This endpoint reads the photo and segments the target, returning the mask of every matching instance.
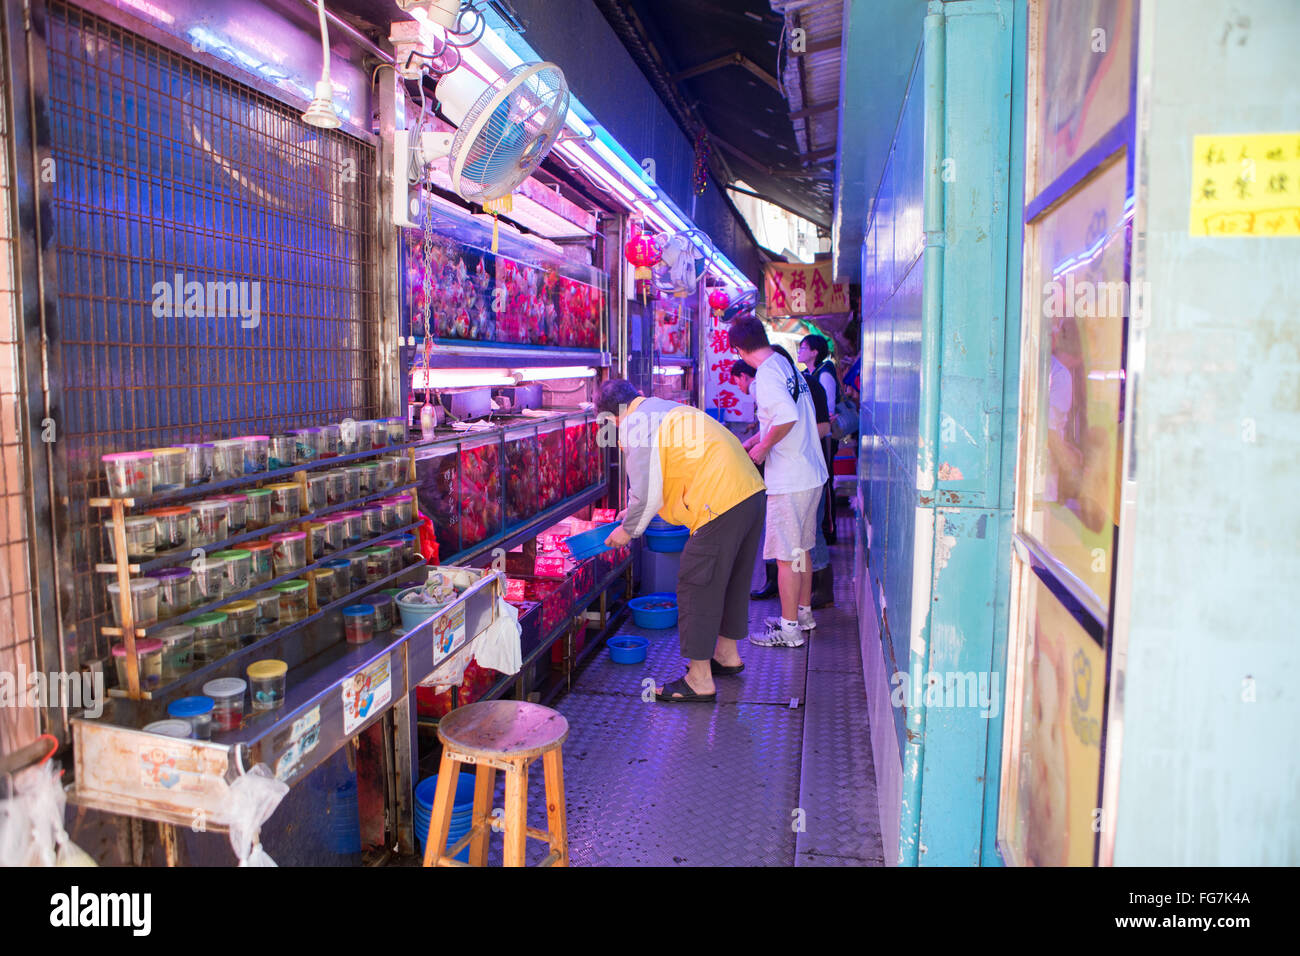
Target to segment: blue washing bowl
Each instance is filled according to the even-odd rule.
[[[632,612],[637,626],[649,629],[669,628],[676,625],[678,618],[678,611],[676,595],[671,593],[656,593],[632,599],[627,603]],[[649,605],[660,604],[670,601],[671,607],[654,607]]]
[[[632,636],[617,636],[609,639],[607,643],[611,659],[616,663],[623,664],[635,664],[643,662],[646,658],[649,641],[644,638]]]

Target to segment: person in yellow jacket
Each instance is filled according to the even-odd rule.
[[[629,381],[619,379],[603,384],[597,398],[597,409],[615,420],[629,478],[628,506],[621,523],[607,538],[607,545],[618,548],[643,533],[656,513],[668,523],[687,527],[691,534],[681,554],[678,581],[679,637],[682,654],[691,661],[684,678],[656,688],[657,701],[716,701],[715,676],[732,676],[744,669],[736,643],[748,637],[750,579],[761,538],[767,491],[749,455],[731,432],[701,410],[661,399],[643,397]]]

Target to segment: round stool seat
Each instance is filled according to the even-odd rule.
[[[463,754],[486,757],[519,758],[534,757],[560,746],[567,737],[569,726],[566,719],[556,711],[538,704],[521,701],[483,701],[466,705],[452,711],[439,720],[438,737],[446,745]]]

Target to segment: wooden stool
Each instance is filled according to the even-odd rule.
[[[526,837],[549,841],[550,853],[539,865],[568,866],[566,813],[561,748],[569,729],[565,718],[550,708],[522,701],[483,701],[460,707],[441,718],[437,730],[443,749],[423,860],[423,866],[484,866],[486,862],[496,775],[498,768],[506,773],[504,820],[504,866],[525,866]],[[454,795],[462,763],[477,765],[471,831],[451,848],[446,848],[453,809]],[[543,760],[548,822],[547,832],[527,827],[528,766],[540,756]],[[468,864],[453,859],[469,843],[470,851]]]

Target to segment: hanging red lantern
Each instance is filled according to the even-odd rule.
[[[634,224],[632,235],[625,247],[625,255],[629,263],[635,267],[636,292],[644,303],[650,290],[652,276],[651,267],[660,260],[661,254],[658,246],[653,237],[642,233]]]
[[[715,318],[720,318],[730,304],[730,297],[726,291],[720,288],[715,288],[709,294],[708,301]]]

